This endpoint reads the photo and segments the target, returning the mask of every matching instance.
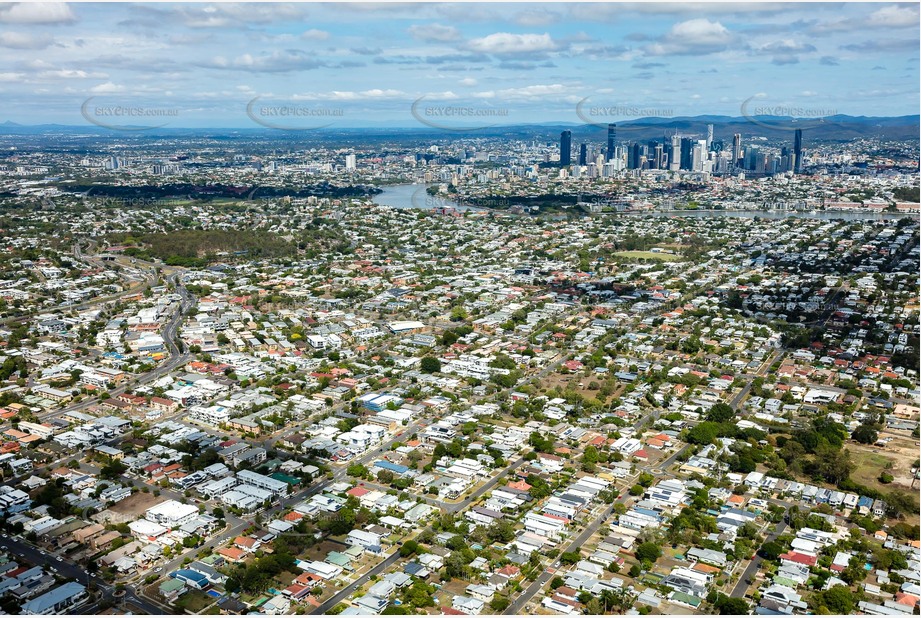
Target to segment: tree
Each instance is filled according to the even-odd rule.
[[[435,605],[435,601],[433,597],[434,588],[421,580],[416,580],[405,593],[403,598],[404,602],[413,607],[417,608],[430,607]]]
[[[776,561],[781,554],[784,553],[783,547],[778,543],[773,540],[762,545],[759,552],[762,557],[767,560]]]
[[[700,444],[704,445],[713,443],[717,437],[719,432],[719,427],[716,423],[710,422],[702,422],[690,429],[687,434],[687,441],[694,444]]]
[[[874,444],[878,438],[878,432],[874,425],[862,424],[851,434],[852,439],[863,444]]]
[[[582,459],[582,467],[585,472],[594,472],[595,466],[599,460],[598,449],[591,444],[584,449]]]
[[[407,557],[414,554],[418,551],[419,547],[418,543],[414,540],[408,540],[401,545],[399,552],[401,557]]]
[[[421,370],[426,373],[431,373],[440,372],[442,367],[439,359],[431,356],[426,356],[421,359],[420,366]]]
[[[505,519],[501,519],[493,522],[490,526],[487,533],[489,540],[507,543],[515,538],[515,533],[513,523]]]
[[[746,615],[751,611],[748,604],[743,598],[735,598],[724,595],[721,595],[715,605],[720,615]]]
[[[119,478],[128,469],[126,465],[119,460],[110,460],[100,471],[100,476],[105,479],[113,480]]]
[[[727,422],[734,418],[735,414],[734,410],[727,404],[721,402],[714,405],[706,414],[706,420],[719,423]]]
[[[635,554],[636,558],[641,561],[654,563],[662,554],[662,550],[658,544],[651,542],[645,542],[636,547]]]
[[[349,466],[346,471],[349,477],[364,478],[368,475],[368,471],[365,466],[356,463]]]
[[[566,552],[560,555],[560,562],[563,564],[567,564],[569,565],[574,564],[581,560],[581,556],[579,552]]]
[[[853,595],[848,587],[843,585],[836,585],[825,591],[817,592],[812,599],[812,604],[817,611],[823,611],[831,614],[848,615],[853,612],[855,604]]]

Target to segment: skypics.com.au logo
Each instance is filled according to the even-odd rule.
[[[836,124],[828,118],[835,116],[839,113],[837,109],[815,105],[803,105],[793,102],[772,100],[767,94],[759,93],[744,100],[740,107],[741,115],[751,123],[766,129],[787,131],[804,130]]]
[[[627,121],[648,118],[670,118],[674,116],[674,109],[640,104],[621,104],[607,100],[602,96],[590,96],[582,99],[575,107],[575,112],[579,119],[587,124],[606,129],[612,124],[616,125],[617,134],[627,133],[648,128],[642,125],[622,124]]]
[[[180,114],[179,110],[174,108],[151,107],[142,105],[99,102],[97,97],[90,97],[83,102],[80,110],[83,117],[87,122],[106,129],[131,132],[146,131],[165,127]]]
[[[468,132],[492,128],[507,123],[510,113],[510,109],[489,106],[445,104],[427,100],[424,96],[415,100],[410,107],[410,113],[416,120],[425,125],[433,128],[447,131]]]
[[[262,97],[256,97],[249,101],[246,107],[246,114],[252,121],[261,126],[272,129],[287,131],[301,131],[322,129],[331,127],[342,121],[345,116],[345,110],[340,107],[328,107],[317,105],[312,106],[290,101],[261,101]]]

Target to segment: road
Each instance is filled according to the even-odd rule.
[[[336,605],[347,600],[356,589],[362,586],[373,576],[380,574],[394,564],[400,557],[398,550],[395,550],[384,560],[355,581],[333,596],[314,610],[309,613],[314,614],[325,614]]]
[[[490,491],[499,483],[500,479],[519,467],[524,463],[525,459],[522,457],[501,470],[493,473],[490,480],[475,490],[466,498],[458,502],[448,502],[430,496],[413,494],[415,499],[421,500],[450,514],[454,514],[468,507],[486,493]],[[365,481],[361,483],[364,487],[374,489],[385,492],[392,490],[391,487],[372,482]]]
[[[759,570],[762,560],[761,556],[756,555],[741,575],[736,585],[730,594],[731,597],[739,598],[743,598],[749,586],[748,582]],[[786,523],[782,521],[776,524],[775,532],[774,532],[766,538],[765,543],[773,541],[782,534],[786,527]]]
[[[107,583],[97,576],[89,574],[85,569],[70,563],[65,560],[57,561],[50,560],[47,552],[35,547],[24,541],[0,533],[0,544],[7,547],[13,557],[20,556],[31,564],[40,565],[48,565],[56,569],[60,576],[72,579],[90,588],[94,588],[101,593],[101,599],[92,601],[90,606],[83,609],[81,613],[91,613],[86,610],[97,608],[100,600],[107,600],[117,604],[126,602],[152,615],[160,615],[171,612],[166,608],[156,604],[145,598],[138,596],[136,592],[128,588],[121,599],[115,599],[115,587]]]
[[[747,379],[745,385],[735,397],[731,400],[729,405],[737,411],[749,393],[751,389],[754,378],[759,377],[763,377],[776,360],[784,353],[778,350],[772,352],[762,364],[758,371],[754,375],[746,374],[743,376]]]
[[[625,490],[613,503],[605,507],[599,515],[590,523],[584,529],[561,553],[574,552],[580,552],[582,547],[607,521],[613,513],[615,505],[619,503],[624,503],[631,498]],[[556,569],[551,573],[549,569],[545,569],[538,578],[511,603],[502,614],[507,615],[516,615],[521,614],[524,607],[546,584],[556,573]],[[641,471],[626,480],[625,487],[633,484]]]
[[[166,347],[170,354],[170,359],[151,370],[128,379],[120,386],[108,391],[110,396],[114,397],[122,394],[134,386],[154,381],[192,360],[192,355],[188,352],[180,352],[177,342],[177,333],[185,312],[193,305],[195,298],[188,293],[178,276],[174,276],[174,281],[181,300],[170,319],[163,327],[162,336]],[[57,417],[69,412],[82,410],[101,402],[99,398],[89,398],[59,409],[55,409],[38,415],[40,419],[45,420],[52,417]]]
[[[44,313],[59,311],[76,311],[119,300],[120,298],[141,292],[150,287],[156,282],[157,274],[155,266],[149,263],[139,261],[139,265],[147,265],[150,269],[150,274],[139,286],[131,285],[125,291],[93,298],[79,303],[69,304],[63,304],[51,307],[41,307],[30,313],[0,320],[0,324],[7,324],[26,321],[34,317],[35,312]],[[109,265],[102,263],[91,256],[82,254],[79,241],[74,246],[73,253],[75,258],[80,259],[91,265],[95,260],[97,266],[109,270]],[[90,241],[91,246],[96,241]]]
[[[193,356],[187,352],[181,352],[177,340],[177,333],[185,313],[194,303],[195,299],[184,287],[178,274],[174,274],[171,278],[180,297],[180,302],[162,329],[162,335],[165,346],[170,355],[167,361],[149,371],[126,380],[122,385],[109,391],[110,396],[120,395],[136,385],[153,382],[189,361]],[[110,601],[153,615],[169,613],[169,609],[143,596],[131,586],[127,586],[121,598],[115,598],[115,588],[96,576],[91,575],[83,568],[63,559],[52,563],[61,575],[73,578],[101,592],[101,597],[94,599],[80,611],[96,614],[102,601]],[[49,563],[49,554],[15,538],[2,536],[3,541],[13,553],[24,557],[35,565]],[[59,409],[52,410],[38,415],[42,420],[90,407],[101,402],[100,398],[89,398]],[[68,310],[97,305],[106,302],[108,298],[97,298],[79,305],[68,305]],[[144,285],[148,287],[156,280],[157,272],[151,267],[150,276]],[[92,260],[90,256],[82,256],[78,243],[74,249],[75,257]],[[139,291],[135,289],[119,294],[115,298]],[[240,523],[235,526],[242,530],[246,524]],[[124,479],[134,485],[134,479]],[[59,464],[60,460],[51,464]]]
[[[399,557],[399,552],[394,550],[387,558],[364,575],[344,588],[310,613],[315,614],[324,614],[337,604],[346,601],[354,592],[368,581],[371,576],[379,574],[397,561]],[[424,497],[426,503],[436,506],[449,513],[456,513],[466,508],[495,486],[501,478],[521,465],[525,460],[522,456],[498,473],[494,474],[490,480],[472,493],[461,502],[451,503]],[[364,483],[365,486],[380,487],[373,483]],[[414,536],[420,536],[426,531],[424,530]]]

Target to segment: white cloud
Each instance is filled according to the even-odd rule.
[[[467,46],[470,50],[483,53],[502,55],[529,54],[556,51],[561,48],[561,44],[553,40],[549,33],[539,34],[515,34],[502,32],[489,35],[485,37],[471,40]]]
[[[871,27],[882,27],[891,28],[912,27],[917,28],[919,23],[919,11],[917,3],[912,5],[891,5],[880,9],[872,13],[865,23]]]
[[[463,86],[474,86],[478,83],[476,79],[472,78],[464,78],[459,81],[459,84]]]
[[[20,32],[2,32],[0,35],[0,47],[15,49],[42,49],[46,48],[53,43],[53,38],[49,35],[45,34],[39,35],[33,35]]]
[[[322,30],[316,29],[310,29],[301,34],[301,38],[305,40],[322,41],[328,40],[331,35],[327,32]]]
[[[438,24],[417,25],[419,24],[408,27],[407,31],[414,39],[432,42],[451,42],[460,40],[462,36],[459,30],[452,26],[446,26]]]
[[[73,23],[76,19],[68,5],[60,2],[14,2],[0,6],[0,23],[33,24],[44,24]]]
[[[703,18],[699,18],[677,23],[671,28],[668,33],[659,38],[657,42],[644,48],[647,54],[654,56],[677,55],[705,55],[723,51],[738,43],[738,37],[718,21],[713,21]]]
[[[911,27],[917,29],[920,17],[918,5],[892,5],[881,8],[864,17],[845,17],[817,23],[811,29],[812,34],[825,35],[833,33],[873,29],[902,28]]]
[[[772,55],[772,63],[776,65],[786,65],[798,63],[800,54],[817,52],[816,47],[808,43],[798,42],[791,39],[785,39],[765,44],[757,49],[756,53]]]
[[[280,73],[292,71],[310,70],[319,68],[324,65],[314,57],[300,50],[285,50],[265,54],[255,55],[247,53],[231,59],[221,56],[216,56],[209,62],[202,64],[206,67],[218,69],[268,73]]]
[[[525,27],[546,26],[556,23],[561,20],[561,15],[552,11],[531,9],[531,10],[520,12],[513,17],[514,22]]]
[[[122,92],[126,90],[125,86],[115,84],[111,82],[106,82],[90,88],[90,92],[97,94],[106,94]]]
[[[501,99],[530,99],[541,98],[556,95],[566,95],[570,93],[572,89],[561,84],[540,84],[516,88],[511,88],[494,91],[487,91],[478,93],[474,95],[483,98],[492,98],[497,97]]]
[[[419,99],[423,98],[427,100],[456,100],[459,98],[458,95],[451,91],[443,91],[445,92],[428,93]]]
[[[405,98],[408,96],[405,92],[393,89],[371,89],[363,91],[333,91],[325,93],[310,93],[300,94],[290,97],[294,100],[313,101],[320,100],[343,101],[382,100],[388,99]]]
[[[81,70],[61,69],[54,70],[42,71],[36,76],[42,79],[94,79],[105,78],[108,76],[104,73],[92,73]]]

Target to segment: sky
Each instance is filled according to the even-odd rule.
[[[0,122],[137,127],[155,126],[299,129],[374,126],[459,128],[536,122],[605,123],[650,116],[745,115],[766,114],[809,118],[839,114],[883,116],[919,113],[919,5],[915,3],[581,3],[340,3],[287,4],[203,3],[0,3]]]

